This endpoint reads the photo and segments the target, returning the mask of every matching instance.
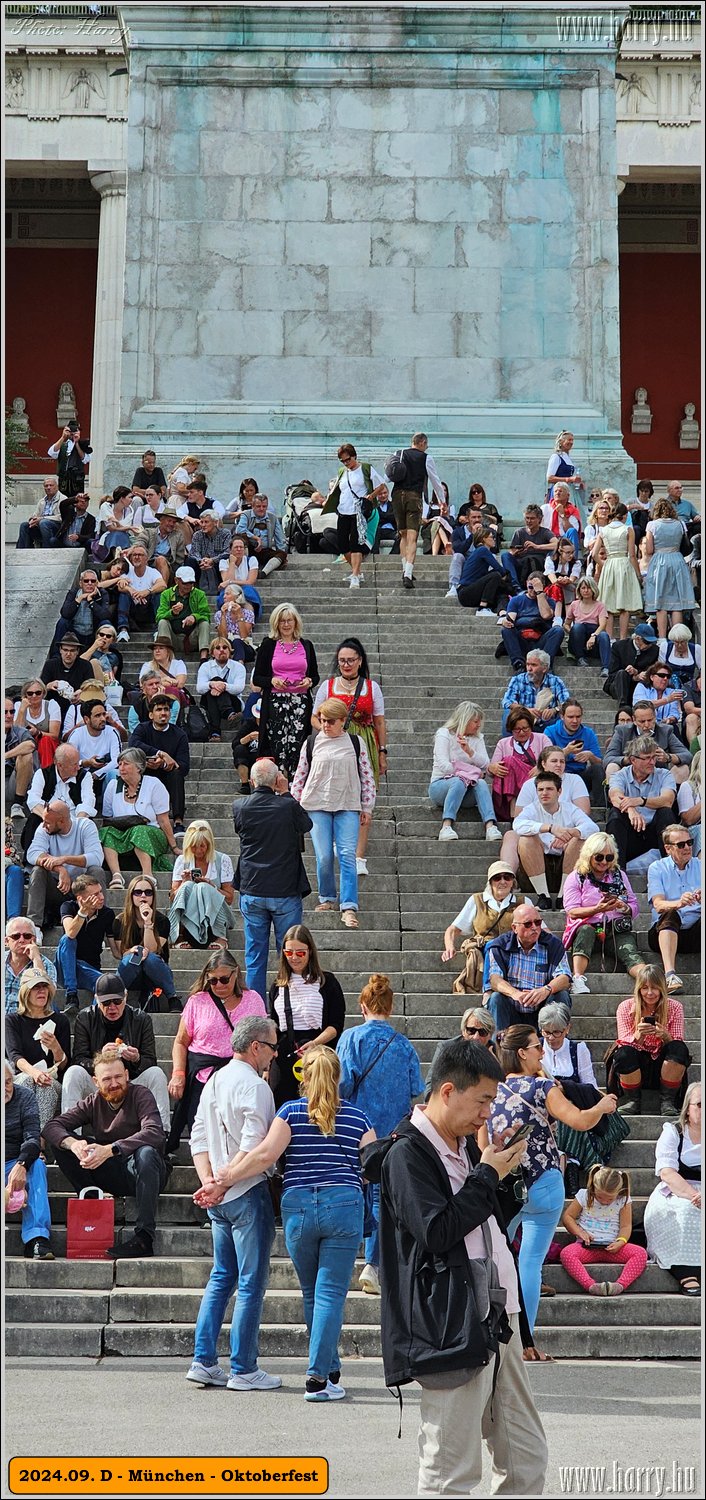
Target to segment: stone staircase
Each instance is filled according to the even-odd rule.
[[[402,591],[398,558],[368,559],[363,589],[351,593],[344,581],[346,571],[329,558],[293,557],[285,573],[276,574],[262,585],[266,614],[279,601],[292,600],[303,614],[305,632],[315,643],[321,677],[327,676],[337,642],[349,633],[360,636],[385,695],[390,772],[382,783],[369,846],[369,876],[361,881],[360,930],[344,931],[337,913],[313,915],[315,892],[304,905],[326,967],[336,972],[346,995],[349,1025],[358,1019],[357,997],[371,970],[388,973],[396,993],[394,1023],[413,1040],[426,1067],[439,1038],[455,1034],[464,1002],[449,992],[458,965],[443,966],[439,957],[443,932],[471,891],[482,889],[488,865],[500,846],[486,844],[475,812],[461,814],[458,843],[438,845],[440,815],[426,800],[434,732],[461,698],[486,704],[485,739],[491,754],[500,732],[500,702],[508,677],[508,664],[494,660],[497,626],[445,600],[446,568],[442,559],[417,558],[415,593]],[[199,1297],[210,1270],[210,1237],[205,1214],[191,1202],[196,1180],[185,1141],[160,1208],[155,1259],[135,1262],[24,1262],[17,1223],[6,1227],[6,1353],[59,1355],[190,1356]],[[544,1272],[558,1294],[540,1303],[537,1342],[551,1354],[575,1358],[697,1358],[699,1349],[699,1305],[679,1295],[671,1278],[652,1265],[624,1299],[607,1300],[585,1297],[557,1264]],[[230,810],[235,788],[229,743],[192,746],[192,771],[187,783],[187,817],[208,816],[219,848],[237,855]],[[261,1346],[263,1356],[304,1354],[307,1343],[297,1282],[278,1230],[264,1310]],[[589,1044],[600,1083],[600,1060],[614,1033],[614,1010],[631,988],[625,974],[601,973],[595,956],[590,974],[591,993],[575,997],[573,1035]],[[654,1184],[654,1145],[662,1125],[658,1114],[646,1114],[631,1123],[631,1137],[615,1152],[614,1163],[631,1171],[636,1224]],[[352,1278],[341,1345],[349,1357],[379,1354],[379,1302],[357,1289],[358,1266]],[[562,657],[556,668],[584,705],[585,717],[605,743],[613,722],[614,704],[601,692],[598,672],[579,669]],[[690,1077],[699,1077],[699,961],[683,960],[688,1039],[694,1059]],[[55,1251],[64,1253],[67,1186],[54,1165],[49,1166]],[[202,955],[172,950],[178,992],[186,996],[202,964]],[[167,1073],[177,1016],[154,1017],[159,1059]],[[148,636],[135,636],[125,649],[125,678],[134,681],[149,649]],[[647,908],[643,879],[640,892],[639,945],[647,961]],[[130,1222],[135,1202],[115,1203],[118,1222]],[[548,926],[561,933],[564,914],[547,913]],[[240,918],[231,947],[242,957]],[[55,929],[44,936],[49,953],[59,936]],[[308,846],[305,860],[313,887],[314,863]],[[157,877],[165,905],[169,876]],[[197,669],[190,658],[190,686]]]

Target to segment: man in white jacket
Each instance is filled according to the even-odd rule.
[[[201,1185],[194,1199],[208,1210],[212,1228],[214,1262],[196,1322],[194,1357],[186,1378],[203,1386],[221,1386],[240,1391],[279,1389],[282,1380],[258,1368],[258,1338],[261,1312],[269,1274],[270,1254],[275,1232],[273,1208],[264,1172],[224,1189],[215,1179],[216,1172],[263,1142],[275,1115],[273,1092],[263,1076],[277,1050],[277,1032],[273,1021],[263,1016],[250,1016],[235,1025],[232,1035],[233,1060],[210,1077],[202,1093],[190,1138],[190,1148]],[[237,1297],[232,1314],[230,1336],[230,1376],[218,1365],[217,1344],[227,1304],[237,1286]]]
[[[565,879],[575,866],[582,843],[590,835],[599,831],[598,826],[589,816],[566,797],[561,798],[562,783],[560,777],[551,771],[540,771],[534,782],[539,806],[538,814],[532,807],[522,809],[513,820],[513,829],[518,836],[518,851],[520,863],[537,895],[536,906],[541,910],[552,909],[552,899],[548,893],[546,855],[561,860],[561,884],[555,907],[560,908]]]
[[[241,707],[241,695],[245,686],[246,674],[244,664],[231,658],[231,650],[228,640],[223,637],[216,637],[211,642],[209,658],[200,665],[197,677],[197,692],[201,695],[200,702],[210,726],[210,740],[216,741],[221,739],[221,723],[224,718],[228,721],[234,720]]]

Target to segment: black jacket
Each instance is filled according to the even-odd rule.
[[[76,516],[75,504],[73,499],[68,499],[61,502],[59,508],[61,519],[61,525],[56,539],[64,545],[67,536],[72,530]],[[96,518],[87,511],[79,517],[79,524],[77,528],[79,541],[87,548],[94,539],[96,531]]]
[[[272,637],[266,637],[258,647],[252,675],[252,686],[261,689],[260,735],[257,752],[260,757],[268,756],[271,752],[268,728],[272,691],[272,666],[274,651],[277,643]],[[306,654],[306,674],[311,680],[312,688],[316,687],[319,681],[319,674],[315,651],[312,642],[302,638],[300,644],[304,647]],[[308,727],[313,708],[313,696],[311,688],[306,695],[305,721]]]
[[[465,1141],[473,1167],[464,1186],[454,1196],[447,1172],[435,1149],[407,1118],[390,1138],[374,1142],[361,1152],[366,1179],[380,1184],[380,1257],[384,1293],[381,1306],[382,1348],[386,1385],[396,1387],[427,1375],[486,1366],[495,1348],[477,1314],[464,1237],[493,1215],[502,1229],[503,1215],[495,1194],[499,1179],[493,1168],[480,1162],[480,1151],[473,1136]],[[521,1337],[525,1348],[533,1343],[523,1308],[520,1315]],[[497,1331],[497,1342],[507,1342],[512,1333],[504,1313]]]
[[[148,758],[161,749],[177,761],[178,768],[184,778],[190,772],[190,754],[188,738],[184,730],[176,725],[170,725],[163,731],[156,730],[149,718],[146,722],[140,723],[130,736],[128,746],[142,750]]]
[[[307,896],[311,890],[302,859],[303,835],[312,829],[312,820],[303,808],[288,794],[278,795],[268,788],[257,788],[247,799],[237,798],[233,804],[234,826],[240,840],[240,855],[235,875],[235,887],[244,895],[262,896],[277,899]]]
[[[111,608],[109,599],[107,594],[98,589],[89,604],[94,636],[100,624],[108,622],[110,618]],[[67,592],[60,611],[61,618],[71,623],[78,613],[79,606],[76,597],[78,590],[75,586]]]
[[[72,1061],[74,1065],[82,1066],[92,1075],[94,1055],[101,1050],[106,1043],[115,1041],[118,1036],[123,1043],[137,1048],[140,1055],[138,1062],[126,1061],[126,1066],[132,1081],[147,1068],[157,1065],[156,1047],[151,1017],[127,1004],[119,1021],[107,1022],[98,1008],[90,1007],[81,1010],[76,1018]]]
[[[38,1106],[32,1092],[24,1086],[15,1086],[10,1100],[4,1106],[4,1145],[6,1162],[17,1160],[28,1170],[40,1156],[40,1123]]]
[[[624,640],[613,641],[609,661],[609,677],[604,681],[603,688],[604,692],[611,696],[611,685],[619,672],[624,670],[629,666],[634,666],[638,672],[643,673],[659,659],[659,642],[648,643],[643,650],[638,653],[633,638]]]

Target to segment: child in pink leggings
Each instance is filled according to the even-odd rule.
[[[589,1294],[597,1296],[616,1296],[626,1290],[644,1271],[647,1261],[647,1252],[642,1247],[629,1243],[632,1227],[632,1211],[628,1173],[596,1164],[589,1172],[586,1189],[580,1189],[563,1214],[562,1223],[573,1239],[560,1253],[561,1264],[571,1277]],[[596,1282],[586,1268],[586,1264],[620,1264],[623,1268],[617,1281]]]

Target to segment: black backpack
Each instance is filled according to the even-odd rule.
[[[311,770],[314,747],[319,731],[313,731],[308,737],[306,741],[306,749],[308,765],[307,780]],[[360,739],[359,735],[354,733],[350,735],[354,747],[359,774],[360,776]]]
[[[395,451],[385,463],[385,476],[394,484],[404,484],[408,476],[407,466],[403,456],[403,450],[400,449]]]

